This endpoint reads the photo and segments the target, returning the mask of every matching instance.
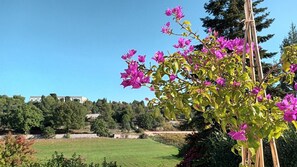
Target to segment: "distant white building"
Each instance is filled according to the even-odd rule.
[[[73,101],[77,100],[78,101],[81,103],[83,103],[88,100],[86,97],[80,96],[57,96],[57,97],[60,101],[61,99],[65,100],[66,97],[69,97],[70,100]],[[35,102],[33,101],[37,102],[35,101],[39,102],[41,101],[41,97],[43,96],[30,96],[30,101]]]
[[[95,119],[101,115],[99,114],[87,114],[86,117],[88,119]]]

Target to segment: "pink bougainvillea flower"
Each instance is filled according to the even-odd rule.
[[[294,84],[294,89],[297,90],[297,83]]]
[[[124,78],[125,79],[129,77],[130,76],[126,73],[119,73],[121,74],[121,78]]]
[[[146,77],[142,77],[141,79],[141,83],[149,83],[150,81],[150,77],[148,76]]]
[[[240,87],[241,83],[240,85],[240,82],[238,82],[234,81],[233,84],[234,87]]]
[[[128,68],[124,70],[126,71],[123,73],[121,73],[121,77],[123,80],[121,84],[122,86],[123,84],[124,88],[128,86],[132,86],[132,88],[136,89],[141,87],[142,85],[150,82],[150,77],[144,75],[143,71],[141,71],[138,67],[138,63],[135,61],[133,60],[128,63]],[[133,54],[136,54],[132,52],[130,52]]]
[[[157,51],[159,52],[156,52],[154,57],[152,59],[156,61],[157,63],[161,63],[165,61],[164,57],[164,53],[161,51]]]
[[[184,48],[186,46],[185,41],[187,41],[183,38],[179,38],[178,43],[179,44],[172,45],[176,48]]]
[[[221,37],[217,38],[218,47],[222,50],[226,49],[232,51],[233,51],[237,54],[241,54],[243,53],[244,45],[244,39],[238,38],[233,39],[229,40],[230,39],[225,39],[224,37]],[[247,53],[249,52],[250,48],[248,44],[247,43],[246,50],[247,48]],[[219,34],[216,32],[215,36],[216,36]],[[254,46],[255,45],[252,45],[252,50]]]
[[[235,131],[230,131],[228,134],[232,139],[242,141],[246,141],[247,139],[245,133],[245,131],[241,130],[237,132]]]
[[[210,33],[212,33],[212,28],[208,28],[208,33],[212,34]]]
[[[170,27],[170,22],[168,22],[164,25],[166,26],[163,26],[161,32],[167,34],[171,34],[172,33],[172,29]]]
[[[213,34],[216,38],[218,35],[218,31],[214,31]]]
[[[165,11],[165,15],[168,16],[174,15],[176,20],[178,21],[182,19],[184,16],[182,12],[182,10],[181,6],[178,6],[172,9],[169,9],[169,8]]]
[[[295,73],[297,70],[297,64],[292,64],[290,67],[290,71],[291,73]]]
[[[260,92],[261,88],[258,87],[254,87],[251,92],[252,94],[256,95]]]
[[[124,88],[131,85],[130,82],[130,80],[123,80],[121,84],[122,86],[123,84]]]
[[[170,27],[170,22],[167,22],[165,25],[165,26]]]
[[[150,91],[155,91],[154,86],[151,86],[150,89]]]
[[[267,100],[271,100],[271,98],[272,98],[270,94],[267,94],[266,97]]]
[[[138,61],[142,63],[146,62],[145,61],[145,59],[146,55],[141,56],[143,55],[139,55],[138,57]]]
[[[225,54],[221,51],[220,50],[216,50],[214,53],[217,58],[220,59],[224,58]]]
[[[172,10],[168,8],[165,12],[165,13],[167,16],[171,16],[172,14]]]
[[[246,123],[243,123],[240,127],[241,130],[246,130],[248,126]]]
[[[171,74],[169,77],[170,81],[174,81],[177,77],[175,74]]]
[[[261,96],[257,96],[257,98],[258,102],[262,102],[263,101],[263,97],[260,95]]]
[[[284,120],[290,122],[294,120],[296,120],[297,116],[297,98],[292,95],[293,94],[289,94],[287,95],[286,95],[282,101],[277,103],[276,104],[277,107],[284,112]]]
[[[124,56],[123,54],[121,58],[124,60],[127,60],[127,55],[125,54]]]
[[[224,43],[226,42],[225,37],[220,37],[216,39],[218,40],[217,41],[220,45],[222,48],[225,44]]]
[[[249,126],[245,123],[240,126],[240,130],[238,131],[230,131],[228,134],[231,138],[235,140],[246,141],[247,139],[246,135],[246,131],[245,131],[248,127]]]
[[[276,105],[280,110],[285,111],[288,107],[289,109],[289,104],[288,100],[285,99],[281,102],[276,103]]]
[[[149,98],[146,97],[145,100],[148,101],[149,101]]]
[[[188,49],[189,52],[193,52],[195,49],[193,45],[190,45]]]
[[[132,49],[130,50],[129,50],[127,54],[121,56],[123,57],[120,57],[124,60],[126,60],[132,58],[133,54],[134,56],[137,51],[133,49]]]
[[[182,12],[182,10],[181,6],[178,6],[174,8],[173,7],[172,12],[175,16],[176,20],[179,20],[183,18],[184,16]]]
[[[284,120],[290,122],[295,121],[297,117],[297,115],[296,117],[297,111],[288,111],[284,113]]]
[[[191,41],[192,40],[189,39],[185,40],[185,45],[190,45]]]
[[[204,85],[206,86],[210,86],[211,84],[211,82],[209,81],[204,81]]]
[[[131,80],[131,84],[132,88],[137,89],[141,87],[141,83],[139,79],[135,79],[137,80]]]
[[[220,76],[217,80],[216,78],[216,83],[221,86],[224,86],[225,84],[225,79],[221,77]]]
[[[206,53],[208,53],[208,49],[204,47],[201,49],[201,52]]]

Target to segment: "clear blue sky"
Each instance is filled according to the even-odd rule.
[[[191,21],[193,28],[203,36],[204,32],[199,18],[206,16],[203,6],[206,0],[108,0],[0,0],[0,94],[25,96],[27,101],[30,95],[47,95],[53,92],[59,95],[79,95],[87,97],[92,101],[103,98],[114,101],[125,101],[142,100],[146,97],[153,97],[153,93],[146,89],[137,90],[123,89],[121,85],[120,73],[127,66],[120,58],[122,54],[133,48],[137,50],[139,54],[146,54],[150,59],[157,50],[165,51],[172,50],[171,46],[175,43],[177,38],[161,34],[161,27],[170,19],[163,14],[168,7],[182,6],[186,19]],[[279,51],[279,46],[283,38],[287,35],[291,22],[297,23],[296,10],[297,0],[275,1],[266,0],[261,6],[269,7],[270,17],[276,19],[269,29],[264,32],[274,33],[275,37],[263,46],[270,51]]]

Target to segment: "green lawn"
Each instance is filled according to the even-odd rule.
[[[178,153],[178,149],[172,146],[165,145],[154,141],[150,139],[119,139],[101,138],[99,139],[60,139],[38,140],[34,143],[34,148],[37,152],[37,158],[40,160],[51,158],[51,155],[56,151],[59,153],[63,152],[65,156],[71,156],[74,152],[80,155],[88,161],[86,162],[94,162],[98,163],[103,161],[104,157],[106,157],[108,162],[111,161],[117,161],[117,164],[123,167],[172,167],[176,165],[180,160],[171,155],[175,155]]]

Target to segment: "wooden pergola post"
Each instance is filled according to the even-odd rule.
[[[245,37],[243,61],[243,70],[245,70],[246,56],[246,47],[248,43],[249,45],[249,56],[250,66],[251,72],[250,70],[251,77],[254,82],[258,79],[260,83],[263,79],[263,71],[261,63],[261,59],[259,49],[256,29],[253,11],[252,5],[252,1],[250,0],[245,0],[244,8],[245,12]],[[259,139],[260,145],[256,153],[256,156],[255,167],[264,167],[264,162],[263,143],[262,139]],[[273,138],[270,142],[271,151],[273,160],[274,167],[280,167],[279,162],[276,145],[275,143],[275,139]],[[245,165],[252,166],[251,161],[251,157],[249,152],[247,148],[242,148],[242,164]],[[256,79],[256,77],[255,72],[256,68],[258,74]],[[264,89],[264,95],[266,95],[266,91]],[[255,65],[256,62],[256,67]]]

